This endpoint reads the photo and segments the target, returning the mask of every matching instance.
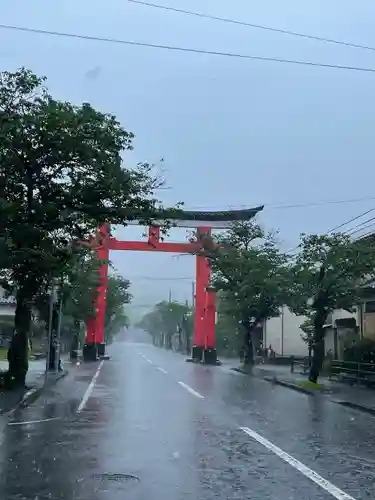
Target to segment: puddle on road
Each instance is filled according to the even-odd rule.
[[[116,482],[127,483],[131,482],[132,483],[136,483],[140,482],[140,481],[139,477],[131,474],[117,473],[102,473],[104,474],[99,474],[93,475],[94,479],[99,480],[103,482]]]
[[[139,477],[132,474],[120,473],[105,473],[101,474],[96,474],[92,477],[97,481],[98,486],[94,490],[104,492],[113,491],[117,491],[120,495],[121,491],[122,493],[131,491],[134,488],[140,483]]]

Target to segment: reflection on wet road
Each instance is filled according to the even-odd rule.
[[[375,440],[374,419],[325,401],[231,372],[224,367],[208,367],[186,363],[181,355],[161,350],[147,344],[117,343],[109,349],[111,360],[72,368],[68,376],[30,407],[0,421],[0,484],[1,498],[12,500],[26,499],[107,500],[255,499],[299,500],[316,499],[362,500],[375,497],[375,459],[372,451]]]

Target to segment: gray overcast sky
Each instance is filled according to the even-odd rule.
[[[164,156],[167,183],[173,189],[160,192],[166,204],[183,200],[187,208],[220,208],[248,206],[259,204],[295,203],[374,196],[373,144],[375,113],[375,74],[229,58],[85,41],[0,30],[1,70],[13,70],[23,65],[48,78],[49,90],[57,97],[77,103],[88,101],[102,110],[114,113],[136,136],[134,152],[127,157],[129,164],[138,160],[157,161]],[[91,35],[212,50],[375,68],[375,52],[334,45],[163,11],[129,3],[125,0],[33,0],[13,0],[0,5],[1,23]],[[371,0],[305,0],[263,0],[259,2],[244,0],[153,0],[158,3],[316,35],[375,47],[375,3]],[[300,232],[322,232],[375,205],[375,201],[294,209],[266,209],[260,219],[270,228],[279,229],[284,249],[296,245]],[[166,254],[143,255],[119,252],[111,257],[119,271],[128,277],[194,277],[193,257],[172,258]],[[148,304],[167,297],[171,285],[174,299],[190,299],[191,281],[149,281],[134,279],[135,304]],[[135,239],[142,232],[136,228],[118,229],[117,235]],[[184,231],[174,230],[171,239],[185,238]]]

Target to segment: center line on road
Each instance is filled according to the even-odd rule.
[[[94,387],[97,379],[100,373],[101,367],[103,366],[104,360],[102,360],[99,365],[96,372],[93,377],[85,393],[79,406],[78,405],[77,413],[80,413],[84,408],[87,402],[90,397]]]
[[[197,397],[197,398],[204,399],[204,396],[199,393],[183,382],[181,381],[179,381],[178,384],[180,385],[193,395]]]
[[[300,472],[305,476],[329,493],[338,500],[355,500],[355,498],[340,489],[314,471],[269,441],[253,430],[247,427],[240,427],[241,430],[256,441],[275,454],[280,458]]]
[[[168,374],[168,372],[164,369],[161,367],[157,367],[158,370],[164,374]]]
[[[153,364],[153,363],[150,359],[146,358],[145,358],[148,363]]]
[[[25,425],[41,423],[57,420],[61,419],[59,418],[61,417],[53,417],[49,418],[36,420],[25,421],[15,422],[9,422],[8,424],[9,426],[16,425]]]

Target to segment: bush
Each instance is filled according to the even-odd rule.
[[[369,363],[375,363],[375,342],[373,339],[365,338],[344,349],[344,361],[358,362]]]

